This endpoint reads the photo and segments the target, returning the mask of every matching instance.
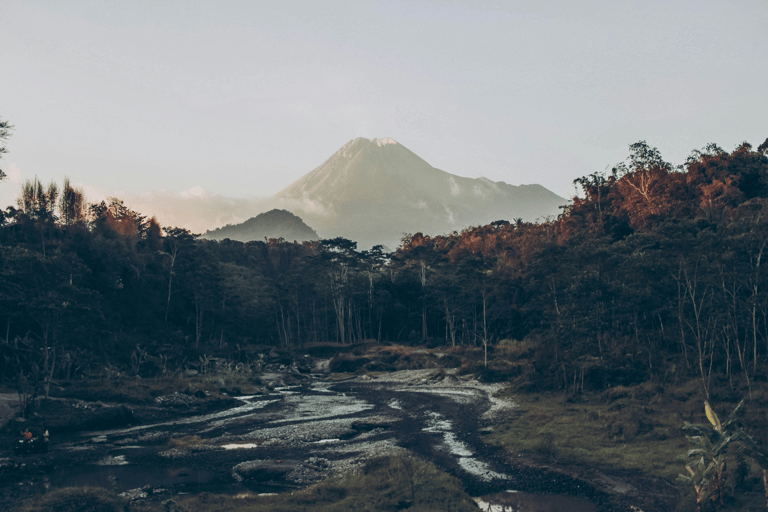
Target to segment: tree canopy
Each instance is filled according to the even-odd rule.
[[[81,192],[65,181],[63,188],[34,180],[24,185],[16,214],[0,229],[0,321],[4,339],[0,378],[11,380],[40,366],[41,347],[59,347],[59,354],[89,354],[79,372],[93,371],[106,361],[125,361],[138,343],[156,356],[171,349],[190,357],[202,350],[243,350],[252,346],[272,346],[294,351],[313,343],[355,343],[372,340],[429,345],[472,345],[487,349],[489,367],[495,362],[494,347],[504,340],[528,340],[535,349],[535,378],[542,389],[597,389],[658,378],[673,368],[697,378],[706,394],[721,385],[749,387],[766,379],[768,364],[768,277],[764,256],[768,243],[768,142],[755,149],[745,142],[729,153],[712,144],[694,152],[680,168],[665,162],[657,149],[642,141],[631,145],[626,161],[574,181],[582,190],[556,219],[538,223],[502,220],[444,235],[408,234],[394,252],[386,255],[380,247],[358,252],[355,241],[339,238],[298,244],[276,239],[255,242],[207,241],[182,228],[163,227],[115,198],[87,206]]]

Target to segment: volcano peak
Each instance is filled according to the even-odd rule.
[[[380,147],[387,145],[394,144],[399,144],[395,140],[389,137],[388,137],[380,139],[376,138],[375,138],[370,141]]]

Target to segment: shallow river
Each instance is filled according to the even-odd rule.
[[[491,397],[495,388],[427,371],[406,371],[375,379],[358,379],[334,383],[319,379],[305,382],[303,386],[278,388],[268,395],[238,397],[241,405],[218,413],[108,431],[80,433],[54,447],[74,454],[83,464],[54,471],[26,484],[33,488],[84,485],[106,486],[135,498],[201,492],[254,493],[277,492],[304,486],[362,465],[367,458],[387,454],[413,454],[430,461],[461,480],[483,510],[502,511],[563,511],[586,512],[599,510],[593,502],[583,499],[592,493],[583,483],[561,474],[532,469],[510,463],[508,456],[480,442],[480,430],[491,427],[496,419],[514,413],[514,404]],[[169,450],[169,439],[185,440]]]

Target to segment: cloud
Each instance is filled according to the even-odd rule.
[[[456,181],[453,176],[450,176],[448,180],[451,195],[455,197],[456,196],[457,196],[461,193],[461,189],[457,182]]]
[[[274,200],[261,203],[263,205],[271,205],[272,208],[279,208],[287,210],[295,214],[301,212],[322,217],[329,217],[334,215],[335,211],[332,204],[323,204],[322,202],[311,199],[306,192],[299,199],[289,198],[281,198]]]
[[[475,195],[485,198],[487,197],[487,193],[479,184],[475,184],[473,188]]]
[[[174,226],[187,228],[196,233],[200,233],[230,224],[238,224],[262,212],[257,198],[231,198],[207,192],[200,187],[196,187],[182,192],[162,190],[141,194],[125,194],[121,197],[129,207],[148,216],[154,216],[162,226]]]
[[[448,215],[448,221],[451,225],[452,224],[456,221],[454,214],[449,208],[447,205],[443,207]]]
[[[136,193],[114,190],[110,191],[80,184],[72,184],[82,187],[87,201],[91,203],[97,203],[112,197],[120,199],[130,208],[148,217],[155,217],[163,227],[184,227],[195,233],[201,233],[230,224],[238,224],[262,212],[260,198],[232,198],[212,193],[198,186],[179,192],[164,189],[150,192]]]

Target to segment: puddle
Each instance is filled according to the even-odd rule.
[[[465,457],[461,457],[458,462],[461,467],[466,471],[484,481],[489,482],[493,480],[505,480],[509,477],[505,475],[491,470],[487,463],[478,460],[473,458]]]
[[[585,499],[563,495],[544,495],[521,492],[507,492],[473,498],[483,512],[598,512],[595,504]]]
[[[130,463],[126,460],[125,455],[118,455],[116,456],[108,456],[100,460],[95,463],[96,465],[107,466],[116,466],[127,465]]]
[[[199,486],[210,483],[216,479],[216,474],[205,470],[184,467],[172,468],[160,468],[143,465],[132,465],[115,465],[89,466],[77,468],[67,468],[54,471],[49,476],[50,483],[58,487],[87,486],[93,486],[111,489],[120,492],[143,487],[147,485],[154,487],[181,486],[186,487],[191,491],[197,492]]]
[[[506,480],[508,476],[491,470],[487,463],[483,462],[471,457],[473,453],[465,443],[459,440],[452,431],[453,427],[453,422],[442,418],[440,414],[431,411],[432,419],[428,421],[428,426],[422,429],[425,432],[440,434],[443,436],[443,443],[451,454],[458,457],[458,464],[465,471],[484,481],[489,482],[493,480]]]
[[[260,447],[257,443],[235,443],[233,444],[229,444],[221,445],[221,449],[222,448],[226,450],[245,449],[252,449]]]

